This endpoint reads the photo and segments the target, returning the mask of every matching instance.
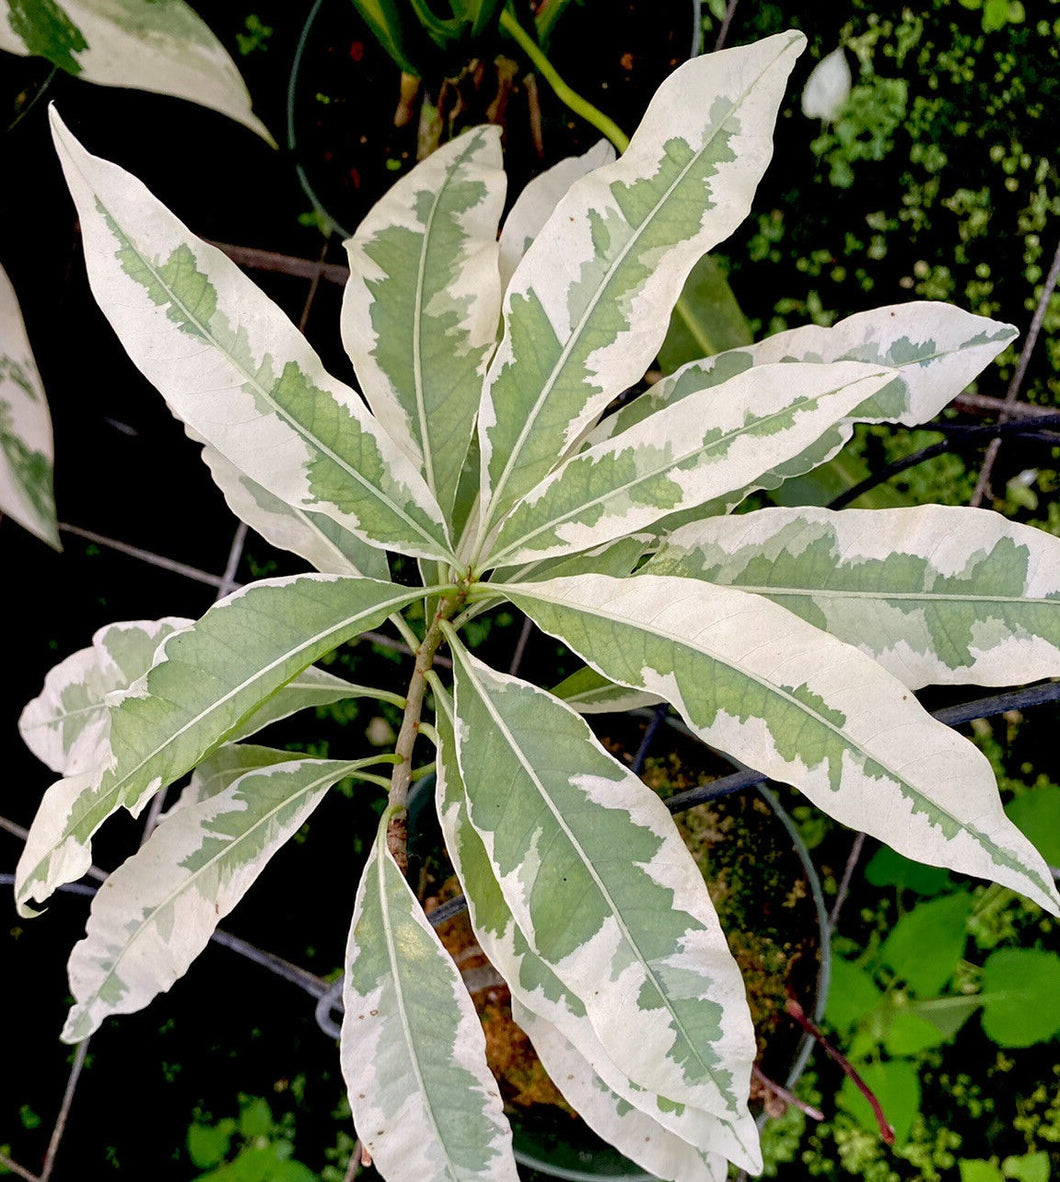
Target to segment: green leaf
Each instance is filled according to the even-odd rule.
[[[911,1009],[893,1007],[887,1015],[887,1024],[883,1033],[883,1045],[889,1055],[897,1057],[906,1056],[916,1056],[924,1051],[940,1045],[947,1040],[943,1031],[931,1021]]]
[[[1006,807],[1006,812],[1012,821],[1037,847],[1051,867],[1060,867],[1060,786],[1051,784],[1030,791],[1012,799]]]
[[[910,890],[922,896],[937,895],[953,886],[950,876],[945,869],[913,861],[884,846],[875,852],[865,868],[865,879],[874,886],[893,886],[900,890]]]
[[[480,414],[484,485],[489,495],[481,536],[549,472],[620,391],[641,378],[664,339],[669,313],[694,262],[735,229],[749,208],[752,194],[772,154],[768,137],[788,74],[805,41],[801,34],[789,31],[758,43],[696,58],[675,70],[657,91],[626,153],[617,161],[574,182],[515,270],[505,296],[503,338],[487,375]]]
[[[111,86],[128,87],[189,100],[237,120],[276,146],[268,130],[252,112],[250,96],[233,60],[202,19],[182,0],[8,0],[9,14],[0,16],[0,48],[17,54],[38,54],[85,81]]]
[[[53,441],[49,408],[27,335],[14,289],[5,271],[0,266],[0,511],[57,550],[61,550],[53,492]]]
[[[365,21],[374,36],[402,71],[417,77],[422,73],[405,44],[405,33],[399,5],[393,0],[351,0],[354,6]]]
[[[613,683],[588,666],[583,667],[551,689],[551,693],[581,714],[623,712],[657,704],[663,700],[657,696]]]
[[[424,474],[428,486],[447,515],[452,512],[461,471],[473,431],[486,363],[495,346],[500,310],[497,228],[505,193],[498,126],[476,127],[436,151],[388,190],[345,244],[351,269],[342,306],[342,337],[369,405],[381,423]]]
[[[673,311],[666,337],[659,351],[659,364],[664,373],[671,373],[688,362],[734,348],[752,345],[753,337],[749,324],[737,302],[723,270],[711,256],[705,255],[693,267]]]
[[[984,965],[981,980],[982,1026],[988,1037],[1003,1048],[1025,1047],[1054,1038],[1060,1030],[1060,958],[1053,952],[1034,949],[1000,949],[991,954]]]
[[[135,178],[114,165],[87,154],[51,110],[55,142],[80,217],[90,282],[95,296],[136,364],[200,441],[207,442],[240,471],[292,508],[325,515],[369,544],[429,558],[450,559],[450,548],[442,513],[415,466],[372,417],[356,394],[328,375],[307,342],[275,304],[220,251],[196,238]]]
[[[632,1109],[643,1117],[621,1121],[613,1144],[624,1144],[630,1127],[651,1135],[656,1147],[667,1149],[671,1175],[699,1179],[703,1176],[702,1153],[717,1153],[756,1173],[762,1165],[753,1125],[746,1116],[736,1126],[707,1112],[678,1103],[633,1083],[623,1068],[606,1051],[581,1000],[567,988],[535,952],[499,886],[483,840],[469,821],[466,791],[456,757],[452,703],[447,694],[439,693],[438,729],[441,740],[438,765],[437,804],[446,846],[461,881],[478,943],[508,984],[524,1030],[528,1033],[556,1086],[603,1136],[600,1121],[609,1125]],[[582,1112],[581,1104],[589,1103],[576,1084],[568,1095],[572,1074],[592,1085],[590,1111]]]
[[[505,899],[533,951],[585,1008],[593,1031],[613,1063],[637,1086],[714,1115],[740,1128],[748,1123],[746,1104],[754,1044],[741,977],[722,933],[702,877],[661,801],[636,776],[601,748],[579,715],[541,689],[490,669],[466,652],[453,636],[457,753],[471,823],[481,838]]]
[[[384,1177],[412,1182],[472,1182],[517,1182],[516,1167],[499,1091],[485,1061],[485,1040],[477,1014],[456,967],[433,930],[386,846],[391,809],[383,814],[359,887],[347,951],[341,1050],[342,1067],[357,1133]]]
[[[858,1024],[878,1006],[883,996],[869,973],[833,952],[831,960],[831,980],[827,997],[825,1016],[828,1022],[842,1034]]]
[[[189,1126],[186,1141],[188,1153],[194,1165],[200,1169],[206,1169],[218,1165],[228,1154],[232,1137],[236,1130],[236,1122],[231,1118],[225,1118],[212,1125],[194,1123]]]
[[[974,899],[970,892],[960,892],[916,904],[915,908],[899,919],[880,950],[880,957],[910,989],[924,998],[938,994],[952,978],[962,957],[967,937],[967,922],[974,906]]]
[[[960,1182],[1004,1182],[1004,1177],[996,1165],[989,1161],[974,1159],[961,1159],[957,1162],[960,1173]]]
[[[670,536],[646,569],[735,586],[765,596],[814,625],[863,650],[912,689],[931,684],[1009,685],[1060,674],[1060,539],[985,510],[938,505],[883,510],[767,509],[687,525]]]
[[[583,550],[645,529],[673,513],[694,509],[742,488],[791,457],[799,454],[888,380],[890,370],[850,362],[759,367],[734,376],[722,385],[660,410],[613,438],[602,441],[570,459],[521,500],[502,525],[497,539],[482,561],[487,565],[506,566]]]
[[[642,574],[624,580],[595,575],[502,587],[505,594],[546,632],[564,641],[579,657],[609,680],[665,697],[702,740],[768,776],[795,785],[832,817],[882,840],[908,856],[1013,886],[1053,913],[1060,913],[1060,899],[1042,857],[1004,815],[992,769],[975,747],[926,713],[906,688],[868,657],[758,595],[687,578]]]
[[[121,806],[137,813],[155,793],[195,766],[202,758],[239,730],[263,702],[310,664],[360,632],[377,626],[390,614],[419,597],[424,591],[371,580],[319,575],[305,575],[259,582],[216,603],[194,626],[173,635],[150,670],[110,712],[110,765],[60,780],[48,790],[32,826],[16,872],[16,898],[21,915],[33,914],[29,900],[44,901],[58,885],[79,879],[91,865],[91,838],[100,825]]]

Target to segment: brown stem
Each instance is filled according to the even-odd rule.
[[[752,1064],[752,1076],[765,1092],[798,1109],[816,1121],[821,1121],[825,1119],[823,1112],[805,1101],[764,1074],[757,1064]]]
[[[886,1119],[879,1101],[844,1055],[831,1045],[823,1033],[808,1018],[800,1005],[793,997],[789,997],[786,1004],[786,1011],[825,1051],[840,1067],[864,1096],[870,1105],[879,1128],[882,1140],[889,1145],[893,1145],[895,1141],[894,1129]]]

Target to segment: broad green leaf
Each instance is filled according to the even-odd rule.
[[[299,555],[322,573],[358,575],[385,580],[389,578],[389,568],[385,552],[365,542],[327,516],[297,508],[275,496],[250,478],[213,447],[205,443],[202,457],[233,513],[273,545]]]
[[[512,505],[540,482],[619,392],[641,378],[664,339],[671,310],[695,261],[735,229],[750,207],[752,195],[771,156],[771,132],[788,74],[806,39],[792,30],[757,43],[695,58],[676,69],[658,90],[623,157],[573,183],[517,267],[504,298],[504,336],[487,374],[480,414],[484,488],[489,496],[482,537]]]
[[[1060,1032],[1060,957],[1053,951],[1013,948],[994,951],[984,965],[981,980],[982,1026],[988,1037],[1002,1047],[1026,1047],[1049,1040]]]
[[[650,1122],[660,1143],[669,1143],[674,1136],[686,1145],[723,1154],[742,1167],[757,1173],[762,1166],[756,1131],[748,1112],[733,1124],[705,1111],[679,1104],[635,1085],[617,1062],[608,1054],[589,1019],[586,1007],[535,952],[512,912],[497,880],[483,841],[469,821],[466,791],[456,758],[452,703],[446,694],[439,699],[438,727],[441,743],[438,762],[437,805],[446,847],[463,887],[476,939],[491,963],[507,981],[514,1003],[523,1007],[574,1048],[585,1067],[623,1106],[635,1108]],[[567,1072],[564,1065],[544,1063],[557,1086],[566,1094]],[[534,1042],[534,1033],[527,1024],[521,1023]],[[682,1161],[688,1156],[684,1150],[678,1156]]]
[[[930,997],[941,992],[954,975],[961,959],[967,939],[967,922],[974,904],[974,898],[970,892],[962,891],[920,903],[896,922],[880,950],[879,956],[911,990],[923,997]]]
[[[1009,521],[995,512],[962,507],[929,505],[885,510],[767,509],[690,524],[670,535],[645,569],[656,573],[688,576],[756,592],[865,652],[914,690],[930,683],[1004,685],[1060,675],[1060,541],[1046,532]]]
[[[668,332],[659,352],[659,364],[664,373],[671,373],[686,363],[733,348],[748,346],[754,341],[750,326],[737,302],[723,270],[712,256],[704,255],[693,268],[672,313]]]
[[[642,575],[624,580],[588,575],[572,579],[504,586],[504,593],[546,632],[562,641],[607,679],[665,697],[705,742],[772,778],[795,785],[834,819],[876,837],[906,856],[1012,886],[1054,914],[1060,913],[1060,899],[1042,857],[1005,816],[990,764],[974,746],[925,712],[906,687],[863,653],[808,624],[759,595],[676,576]]]
[[[380,422],[414,461],[443,510],[450,515],[474,426],[486,364],[495,344],[500,311],[497,228],[505,193],[498,126],[478,127],[443,145],[387,191],[346,243],[350,269],[341,315],[342,337],[367,401]]]
[[[79,879],[91,865],[91,838],[100,825],[121,806],[137,813],[155,793],[194,767],[207,754],[240,730],[256,709],[307,666],[358,633],[376,626],[424,592],[374,580],[318,575],[303,575],[260,582],[217,603],[193,626],[172,636],[145,677],[110,711],[111,762],[106,768],[60,780],[47,791],[31,828],[16,873],[16,899],[21,915],[33,915],[30,900],[43,902],[58,885]]]
[[[57,550],[61,550],[53,493],[53,437],[48,404],[31,349],[14,289],[5,271],[0,266],[0,514],[5,514]]]
[[[845,1034],[876,1009],[882,999],[883,995],[868,972],[833,952],[831,959],[831,978],[826,1003],[825,1018],[840,1034]]]
[[[900,1008],[892,1005],[886,1014],[887,1024],[883,1032],[883,1045],[889,1056],[915,1056],[926,1050],[939,1046],[946,1041],[946,1036],[935,1024],[908,1007]]]
[[[946,870],[907,859],[886,846],[881,846],[873,855],[865,867],[865,879],[874,886],[895,886],[899,891],[908,890],[922,896],[934,896],[953,888],[953,881]],[[1034,841],[1034,835],[1028,834]]]
[[[189,100],[241,122],[275,147],[271,134],[251,110],[250,94],[233,60],[202,19],[182,0],[8,0],[7,13],[0,13],[0,48],[19,54],[38,54],[82,80],[104,85],[134,88]]]
[[[32,752],[53,771],[69,776],[103,766],[109,757],[109,720],[106,698],[116,691],[124,690],[149,670],[160,642],[168,635],[193,623],[190,619],[167,617],[157,621],[131,621],[114,623],[97,630],[90,646],[71,654],[47,673],[42,692],[25,706],[18,723],[21,737]]]
[[[900,1147],[905,1143],[920,1107],[921,1091],[917,1065],[907,1060],[897,1059],[883,1062],[857,1064],[858,1072],[879,1101],[885,1117],[894,1130],[896,1145]],[[878,1125],[868,1101],[849,1077],[845,1077],[837,1096],[837,1103],[858,1120],[863,1129],[874,1134],[878,1134]]]
[[[1012,799],[1006,807],[1006,813],[1016,826],[1032,840],[1052,867],[1060,867],[1060,785],[1050,784],[1032,790]]]
[[[894,379],[855,410],[846,420],[827,430],[812,447],[731,495],[695,514],[678,514],[666,523],[671,529],[690,520],[728,511],[756,488],[771,490],[833,459],[852,435],[854,422],[899,422],[910,427],[928,421],[962,391],[1016,335],[1015,328],[939,302],[914,301],[903,305],[888,306],[849,317],[830,328],[809,325],[775,335],[747,348],[730,350],[700,362],[694,362],[666,378],[599,424],[586,442],[591,445],[626,430],[660,408],[696,394],[709,385],[717,386],[751,367],[788,363],[854,361],[893,368]]]
[[[909,1003],[910,1011],[931,1024],[939,1030],[944,1040],[951,1040],[980,1005],[979,995],[956,995],[924,1000],[915,1000]]]
[[[220,251],[196,238],[135,178],[113,164],[88,154],[51,110],[55,142],[80,218],[90,283],[95,296],[134,362],[198,439],[209,443],[248,477],[297,510],[324,515],[370,544],[429,558],[449,559],[449,544],[441,511],[414,465],[372,417],[354,392],[330,376],[301,334],[272,301]]]
[[[670,514],[692,509],[740,489],[791,457],[798,455],[891,378],[887,369],[849,362],[756,367],[654,414],[618,435],[572,457],[521,500],[504,522],[488,557],[488,565],[508,565],[583,550],[649,527]]]
[[[755,1047],[740,973],[728,949],[702,877],[661,800],[628,769],[601,748],[584,721],[570,708],[529,683],[495,672],[470,655],[454,638],[456,745],[470,821],[481,838],[507,904],[535,954],[582,1003],[602,1048],[633,1084],[738,1125],[745,1117],[750,1067]]]
[[[611,682],[588,666],[584,666],[551,689],[551,693],[581,714],[623,712],[657,704],[664,700],[660,697]]]
[[[602,1138],[655,1177],[671,1179],[675,1182],[724,1182],[728,1176],[727,1159],[717,1152],[707,1153],[697,1149],[616,1094],[585,1061],[579,1050],[552,1025],[513,999],[512,1008],[514,1020],[527,1034],[551,1078],[559,1081],[560,1090],[582,1119]]]
[[[207,945],[220,920],[235,907],[275,853],[300,828],[334,783],[377,761],[377,757],[353,762],[287,757],[286,762],[244,772],[219,791],[179,809],[160,823],[141,848],[112,873],[94,898],[84,937],[74,948],[69,963],[70,988],[75,1000],[62,1034],[64,1041],[77,1042],[89,1036],[110,1015],[138,1011],[182,976]]]
[[[456,967],[426,919],[417,900],[386,847],[390,809],[383,816],[360,882],[346,956],[341,1061],[357,1133],[383,1177],[411,1182],[517,1182],[516,1166],[498,1087],[486,1064],[484,1035],[473,1004]]]
[[[521,191],[504,219],[499,242],[499,257],[502,291],[506,290],[516,267],[533,241],[538,235],[559,202],[574,182],[595,169],[614,162],[615,150],[607,140],[600,140],[584,154],[565,158],[531,179]]]

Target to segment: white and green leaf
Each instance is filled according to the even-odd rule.
[[[696,516],[724,513],[756,488],[772,489],[832,459],[852,436],[854,422],[897,422],[911,427],[931,420],[962,391],[1015,336],[1015,328],[940,302],[914,301],[855,314],[830,327],[810,325],[779,333],[751,346],[731,350],[688,364],[603,420],[585,440],[588,447],[621,434],[666,406],[671,406],[712,387],[718,387],[754,367],[787,364],[854,362],[889,368],[893,378],[843,420],[825,431],[814,444],[734,494],[720,499]],[[692,515],[684,514],[672,518],[673,525],[685,523]]]
[[[204,759],[193,769],[189,781],[175,802],[159,818],[171,817],[180,809],[207,799],[229,788],[233,782],[246,772],[265,768],[276,764],[289,762],[293,757],[291,751],[252,744],[231,742],[223,745]]]
[[[664,701],[659,696],[614,683],[589,666],[583,666],[552,688],[550,692],[581,714],[624,712],[656,705]]]
[[[753,192],[772,154],[771,132],[788,74],[806,39],[792,30],[757,43],[696,58],[675,70],[659,88],[625,154],[616,162],[593,172],[572,184],[514,272],[504,299],[504,335],[487,375],[479,418],[484,487],[490,500],[483,518],[483,538],[510,507],[541,481],[620,391],[639,380],[656,355],[686,276],[699,257],[732,232],[748,212]]]
[[[457,968],[424,915],[420,905],[386,846],[390,809],[383,816],[360,882],[346,956],[341,1062],[357,1134],[382,1175],[397,1182],[517,1182],[511,1138],[497,1085],[485,1061],[485,1038],[474,1007]]]
[[[332,785],[378,759],[348,761],[288,757],[275,764],[269,755],[268,765],[240,772],[219,790],[177,809],[157,826],[148,840],[107,879],[94,898],[84,937],[74,948],[69,963],[70,988],[75,1000],[61,1036],[66,1042],[78,1042],[92,1034],[108,1016],[138,1011],[182,976],[207,945],[220,920],[236,906],[280,847],[300,829]]]
[[[644,783],[599,746],[585,722],[571,709],[539,688],[490,669],[466,652],[454,637],[456,747],[471,823],[481,837],[504,897],[533,951],[585,1007],[590,1024],[609,1057],[635,1085],[738,1125],[745,1119],[750,1068],[755,1046],[740,973],[729,951],[704,882],[662,802]]]
[[[79,214],[91,289],[132,359],[196,436],[211,445],[248,477],[297,510],[324,515],[371,545],[447,561],[451,551],[441,510],[410,459],[372,417],[356,393],[327,374],[316,354],[279,308],[220,251],[195,237],[134,176],[86,152],[51,110],[55,143]]]
[[[585,1067],[626,1106],[638,1109],[662,1143],[674,1137],[686,1145],[721,1153],[755,1173],[762,1167],[756,1131],[749,1113],[731,1123],[709,1113],[674,1102],[633,1084],[621,1064],[610,1057],[589,1019],[586,1007],[561,981],[533,949],[504,897],[482,839],[469,820],[466,792],[456,757],[452,704],[444,696],[439,700],[438,728],[441,741],[438,763],[437,805],[446,847],[461,882],[476,938],[491,963],[508,983],[513,999],[576,1047]],[[554,1072],[546,1062],[546,1068],[561,1091],[566,1089],[566,1070]],[[522,1026],[534,1039],[528,1025]]]
[[[45,393],[29,342],[15,291],[4,269],[0,266],[0,514],[6,514],[56,550],[61,550],[53,492],[53,439],[50,415]]]
[[[474,427],[486,363],[495,346],[500,307],[497,229],[505,193],[498,127],[483,125],[445,144],[389,189],[346,243],[350,269],[341,315],[342,337],[367,401],[379,421],[414,461],[443,510],[450,515]]]
[[[71,775],[102,767],[110,757],[108,695],[127,688],[149,670],[159,645],[166,636],[193,623],[189,618],[166,617],[157,621],[132,621],[113,623],[98,630],[93,636],[91,645],[68,656],[48,672],[41,693],[26,705],[18,721],[20,735],[32,752],[54,772]]]
[[[357,575],[385,580],[389,578],[389,565],[384,551],[365,542],[328,516],[295,507],[277,497],[237,468],[230,460],[208,444],[204,444],[202,456],[232,512],[271,544],[302,557],[321,573]]]
[[[487,561],[491,565],[508,565],[584,550],[649,527],[670,514],[687,511],[724,497],[799,454],[890,380],[890,370],[855,362],[761,366],[733,376],[718,389],[710,387],[659,411],[618,435],[572,457],[521,500],[503,523]]]
[[[58,781],[45,793],[16,870],[16,901],[21,915],[33,914],[30,901],[44,902],[58,885],[79,879],[91,865],[91,839],[98,827],[121,806],[138,813],[154,794],[194,767],[204,756],[235,735],[246,735],[248,720],[263,703],[309,665],[360,632],[377,626],[392,612],[409,604],[424,591],[372,580],[310,574],[259,582],[216,603],[196,624],[169,637],[148,673],[110,710],[110,760],[104,768]]]
[[[795,785],[831,817],[878,838],[908,857],[1014,887],[1054,914],[1060,913],[1060,900],[1045,861],[1004,814],[990,763],[974,746],[926,713],[902,684],[869,657],[757,594],[677,576],[643,575],[623,580],[588,574],[578,578],[505,587],[505,593],[546,632],[560,639],[607,679],[663,696],[705,742],[772,778]]]
[[[582,155],[566,157],[531,179],[521,191],[504,219],[499,241],[499,259],[502,291],[506,290],[516,267],[553,212],[556,206],[574,182],[586,174],[615,160],[615,148],[603,138]]]
[[[644,569],[649,573],[687,576],[756,592],[865,652],[913,689],[932,684],[1007,685],[1060,675],[1060,540],[1043,531],[1006,520],[997,513],[962,507],[929,505],[883,510],[770,509],[708,520],[675,531]]]
[[[579,1116],[601,1137],[654,1177],[672,1182],[724,1182],[728,1176],[727,1158],[717,1150],[705,1151],[692,1145],[614,1092],[589,1065],[577,1047],[548,1022],[513,998],[512,1009],[514,1020],[528,1035],[541,1062]]]
[[[21,55],[40,55],[72,75],[96,84],[133,88],[189,100],[237,120],[276,146],[268,130],[252,112],[250,95],[234,61],[202,19],[182,0],[49,0],[45,3],[21,3],[9,0],[0,14],[0,48]]]

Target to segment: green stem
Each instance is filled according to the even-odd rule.
[[[571,88],[563,79],[530,35],[519,23],[509,7],[505,7],[500,16],[500,25],[516,42],[540,74],[549,84],[558,98],[571,110],[601,132],[621,153],[628,147],[629,139],[613,121]]]
[[[390,622],[394,625],[411,651],[415,652],[420,643],[419,637],[400,613],[395,612],[388,617]],[[403,701],[399,704],[403,707],[405,703]],[[444,581],[439,578],[439,582]]]

